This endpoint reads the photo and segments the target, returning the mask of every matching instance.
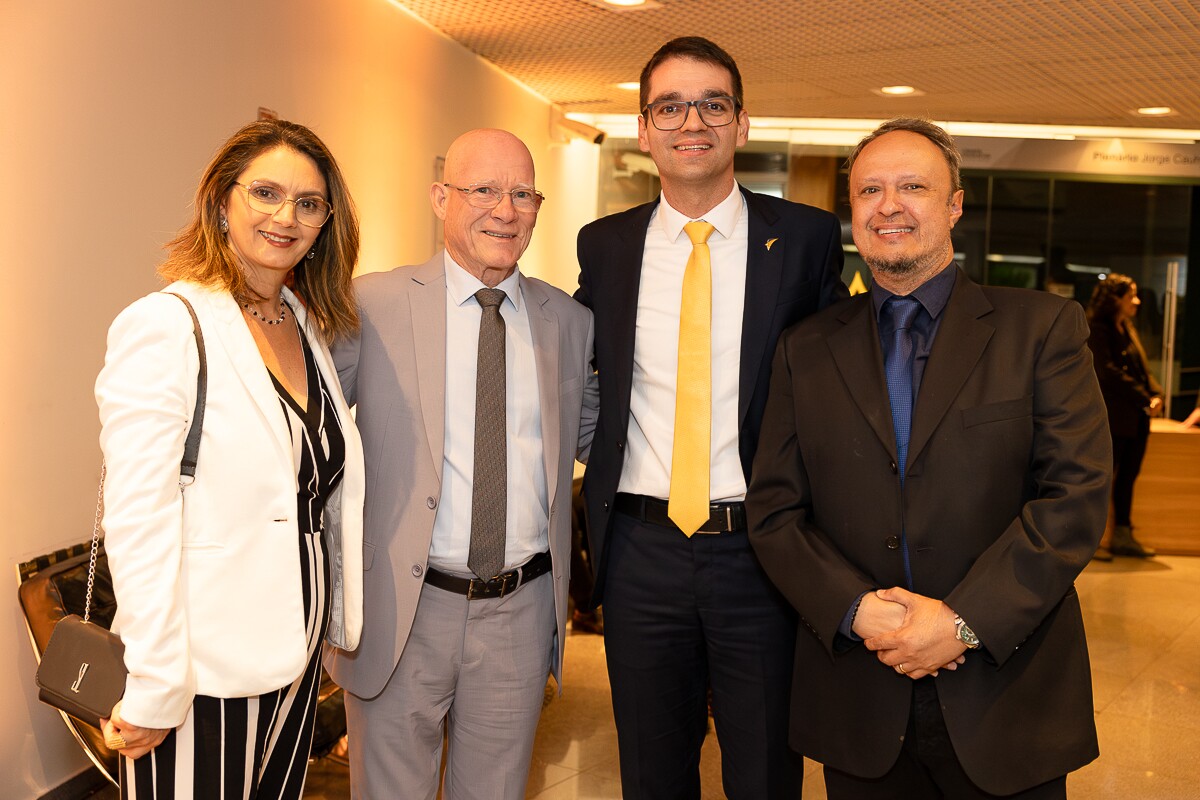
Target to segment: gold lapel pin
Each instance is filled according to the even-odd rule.
[[[768,240],[767,239],[765,247],[769,252],[772,246],[779,238],[772,238]]]

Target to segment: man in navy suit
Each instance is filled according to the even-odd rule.
[[[747,141],[749,124],[737,65],[723,49],[700,37],[668,41],[646,64],[641,79],[639,145],[657,164],[663,189],[659,200],[588,224],[579,234],[580,287],[575,297],[596,316],[595,363],[600,379],[600,417],[583,486],[596,573],[595,601],[604,603],[607,653],[625,798],[657,800],[700,797],[699,756],[707,725],[708,688],[722,756],[725,794],[733,799],[799,798],[803,762],[787,748],[787,710],[795,632],[795,615],[769,582],[748,544],[743,503],[766,400],[772,354],[782,329],[847,294],[840,278],[842,254],[838,221],[828,212],[743,190],[734,180],[734,152]]]

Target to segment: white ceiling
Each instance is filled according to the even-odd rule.
[[[1200,129],[1200,0],[964,0],[958,4],[909,0],[884,3],[855,0],[657,0],[658,8],[615,12],[587,0],[392,0],[569,112],[637,114],[637,93],[615,88],[617,82],[637,80],[642,65],[660,44],[680,35],[703,35],[730,51],[742,70],[750,116],[882,119],[903,114],[943,120],[1064,125]],[[875,93],[882,85],[909,84],[924,92],[919,97],[889,98]],[[1165,117],[1141,117],[1133,111],[1141,106],[1171,106],[1176,113]]]

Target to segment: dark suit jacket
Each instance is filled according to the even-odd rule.
[[[826,211],[743,190],[749,217],[747,273],[740,366],[739,417],[741,462],[749,482],[769,382],[771,361],[779,334],[789,325],[847,295],[840,276],[843,260],[838,219]],[[576,299],[593,310],[596,328],[595,361],[600,383],[600,414],[583,485],[596,581],[593,603],[601,603],[606,560],[604,544],[625,455],[624,445],[629,422],[639,285],[645,237],[657,201],[589,223],[578,235],[578,254],[581,270]]]
[[[780,341],[754,475],[747,499],[751,540],[766,571],[800,613],[792,704],[791,746],[812,758],[858,776],[883,775],[898,757],[910,712],[912,682],[881,664],[873,653],[836,635],[839,625],[856,597],[865,590],[904,585],[903,558],[895,537],[907,530],[915,592],[944,601],[971,624],[986,649],[968,653],[965,665],[934,678],[953,746],[968,776],[985,791],[1007,795],[1064,774],[1097,757],[1087,647],[1074,579],[1088,562],[1105,527],[1111,455],[1103,405],[1086,343],[1088,331],[1080,305],[1046,293],[978,286],[959,271],[928,361],[914,411],[905,486],[901,492],[882,356],[872,304],[864,293],[787,330]]]

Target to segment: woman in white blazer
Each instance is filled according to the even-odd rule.
[[[350,281],[358,250],[358,224],[351,199],[337,164],[324,144],[304,126],[282,121],[259,121],[240,129],[212,158],[197,190],[194,218],[170,244],[160,275],[172,284],[126,307],[110,328],[106,360],[96,384],[107,476],[104,492],[106,545],[118,605],[113,627],[122,636],[129,673],[124,696],[102,727],[110,745],[121,752],[122,797],[301,797],[314,723],[322,641],[344,649],[356,648],[362,616],[361,563],[364,480],[362,448],[326,345],[359,327]],[[188,299],[200,323],[206,352],[207,388],[195,482],[181,486],[179,467],[196,400],[199,357],[191,317],[181,300],[166,291]]]

